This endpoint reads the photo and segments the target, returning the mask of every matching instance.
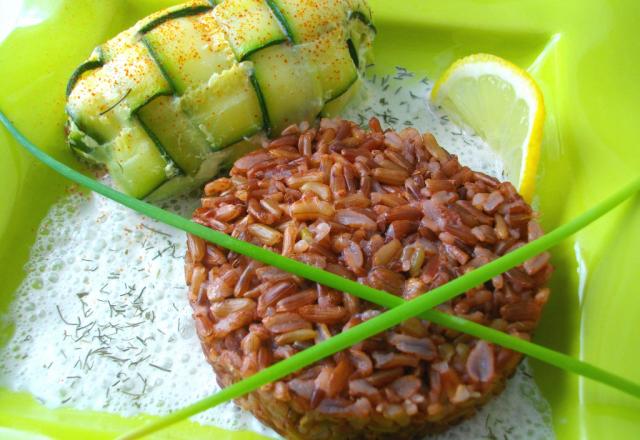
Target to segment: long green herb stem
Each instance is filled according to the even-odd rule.
[[[41,161],[69,179],[151,218],[198,236],[217,245],[294,274],[391,309],[378,316],[267,368],[248,378],[234,384],[215,394],[129,433],[124,438],[137,438],[151,433],[232,399],[239,397],[271,382],[275,381],[319,360],[342,350],[412,317],[416,316],[526,354],[550,364],[605,384],[640,399],[640,385],[582,361],[467,320],[439,312],[431,309],[461,293],[483,283],[538,254],[545,251],[602,216],[640,190],[640,178],[631,183],[583,214],[532,242],[450,282],[408,302],[382,291],[369,287],[236,239],[124,194],[76,171],[53,158],[28,141],[0,111],[0,120],[21,145]]]

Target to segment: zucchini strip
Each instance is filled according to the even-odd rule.
[[[141,35],[143,35],[154,29],[156,27],[170,20],[183,17],[199,14],[213,9],[213,6],[207,5],[195,5],[197,6],[188,7],[169,12],[144,25],[138,32]]]
[[[84,73],[88,71],[100,68],[104,65],[104,61],[101,48],[97,47],[94,51],[90,59],[83,63],[75,69],[70,78],[67,84],[66,91],[65,93],[67,98],[69,97],[73,90],[76,84]]]

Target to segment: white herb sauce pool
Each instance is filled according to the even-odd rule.
[[[28,391],[49,407],[66,406],[131,415],[138,413],[165,414],[212,393],[218,389],[210,366],[206,363],[193,327],[183,276],[184,234],[150,220],[97,195],[72,194],[54,206],[41,225],[26,271],[28,275],[16,293],[16,298],[7,315],[0,318],[15,322],[15,334],[5,347],[0,348],[0,385],[18,391]],[[377,115],[384,127],[402,128],[411,125],[422,131],[431,131],[445,148],[458,156],[463,164],[501,178],[503,166],[481,140],[467,135],[436,110],[427,108],[425,101],[432,82],[418,79],[402,68],[389,77],[371,76],[358,102],[344,113],[344,117],[363,123],[372,115]],[[480,411],[478,415],[437,437],[441,439],[465,439],[472,438],[553,439],[550,408],[540,393],[525,362],[509,382],[505,391]],[[277,436],[235,405],[227,404],[193,418],[198,422],[235,430],[250,430],[273,437]],[[171,203],[171,209],[188,217],[199,201],[194,197]]]

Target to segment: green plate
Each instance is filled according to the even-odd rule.
[[[549,112],[536,203],[547,230],[564,222],[606,196],[640,172],[640,152],[637,140],[637,117],[640,100],[640,41],[637,30],[640,19],[640,4],[634,0],[538,0],[501,0],[397,1],[371,0],[379,33],[376,42],[376,61],[383,68],[399,65],[437,77],[454,59],[475,52],[491,52],[529,69],[542,86]],[[553,294],[535,341],[640,382],[640,326],[636,323],[640,312],[639,286],[635,279],[640,262],[640,200],[636,198],[554,250]],[[97,45],[150,12],[178,1],[164,0],[27,0],[4,2],[0,19],[0,106],[33,141],[68,164],[78,166],[66,148],[63,136],[64,85],[74,68]],[[0,314],[5,312],[21,279],[35,231],[50,205],[69,189],[66,182],[22,151],[5,130],[0,129],[0,270]],[[640,438],[640,401],[539,363],[534,363],[535,377],[552,406],[555,430],[559,439]],[[31,396],[0,389],[0,438],[109,438],[146,420],[145,416],[129,419],[109,414],[42,407]],[[249,433],[232,433],[185,423],[159,434],[158,438],[191,438],[206,435],[211,438],[240,440],[259,437]],[[0,345],[12,335],[11,324],[0,329]]]

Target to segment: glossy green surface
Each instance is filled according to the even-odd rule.
[[[379,32],[376,41],[376,60],[381,69],[399,65],[437,77],[455,58],[476,52],[492,52],[530,69],[543,88],[549,114],[536,201],[544,225],[549,229],[576,215],[640,172],[640,156],[636,139],[637,109],[640,98],[640,40],[636,31],[640,16],[640,3],[634,1],[460,0],[441,2],[414,0],[399,2],[370,0]],[[640,265],[640,201],[637,197],[553,252],[557,270],[552,282],[553,294],[535,341],[583,359],[640,382],[638,343],[640,339],[637,269]],[[64,85],[75,66],[90,53],[91,49],[148,12],[178,1],[158,0],[40,0],[4,1],[0,18],[0,108],[11,117],[30,139],[69,164],[76,163],[64,146],[63,125]],[[65,192],[69,184],[23,153],[0,128],[0,185],[4,190],[0,202],[0,314],[5,311],[23,275],[22,271],[37,226],[51,204]],[[543,365],[534,364],[537,380],[552,405],[556,432],[560,439],[640,438],[640,402]],[[143,420],[66,409],[46,410],[29,397],[0,390],[0,438],[24,438],[30,434],[62,438],[107,438],[132,427]],[[161,435],[167,438],[207,437],[238,440],[258,437],[183,424]],[[17,23],[12,10],[22,8],[21,26],[6,34]],[[0,344],[11,335],[11,325],[0,330]]]

